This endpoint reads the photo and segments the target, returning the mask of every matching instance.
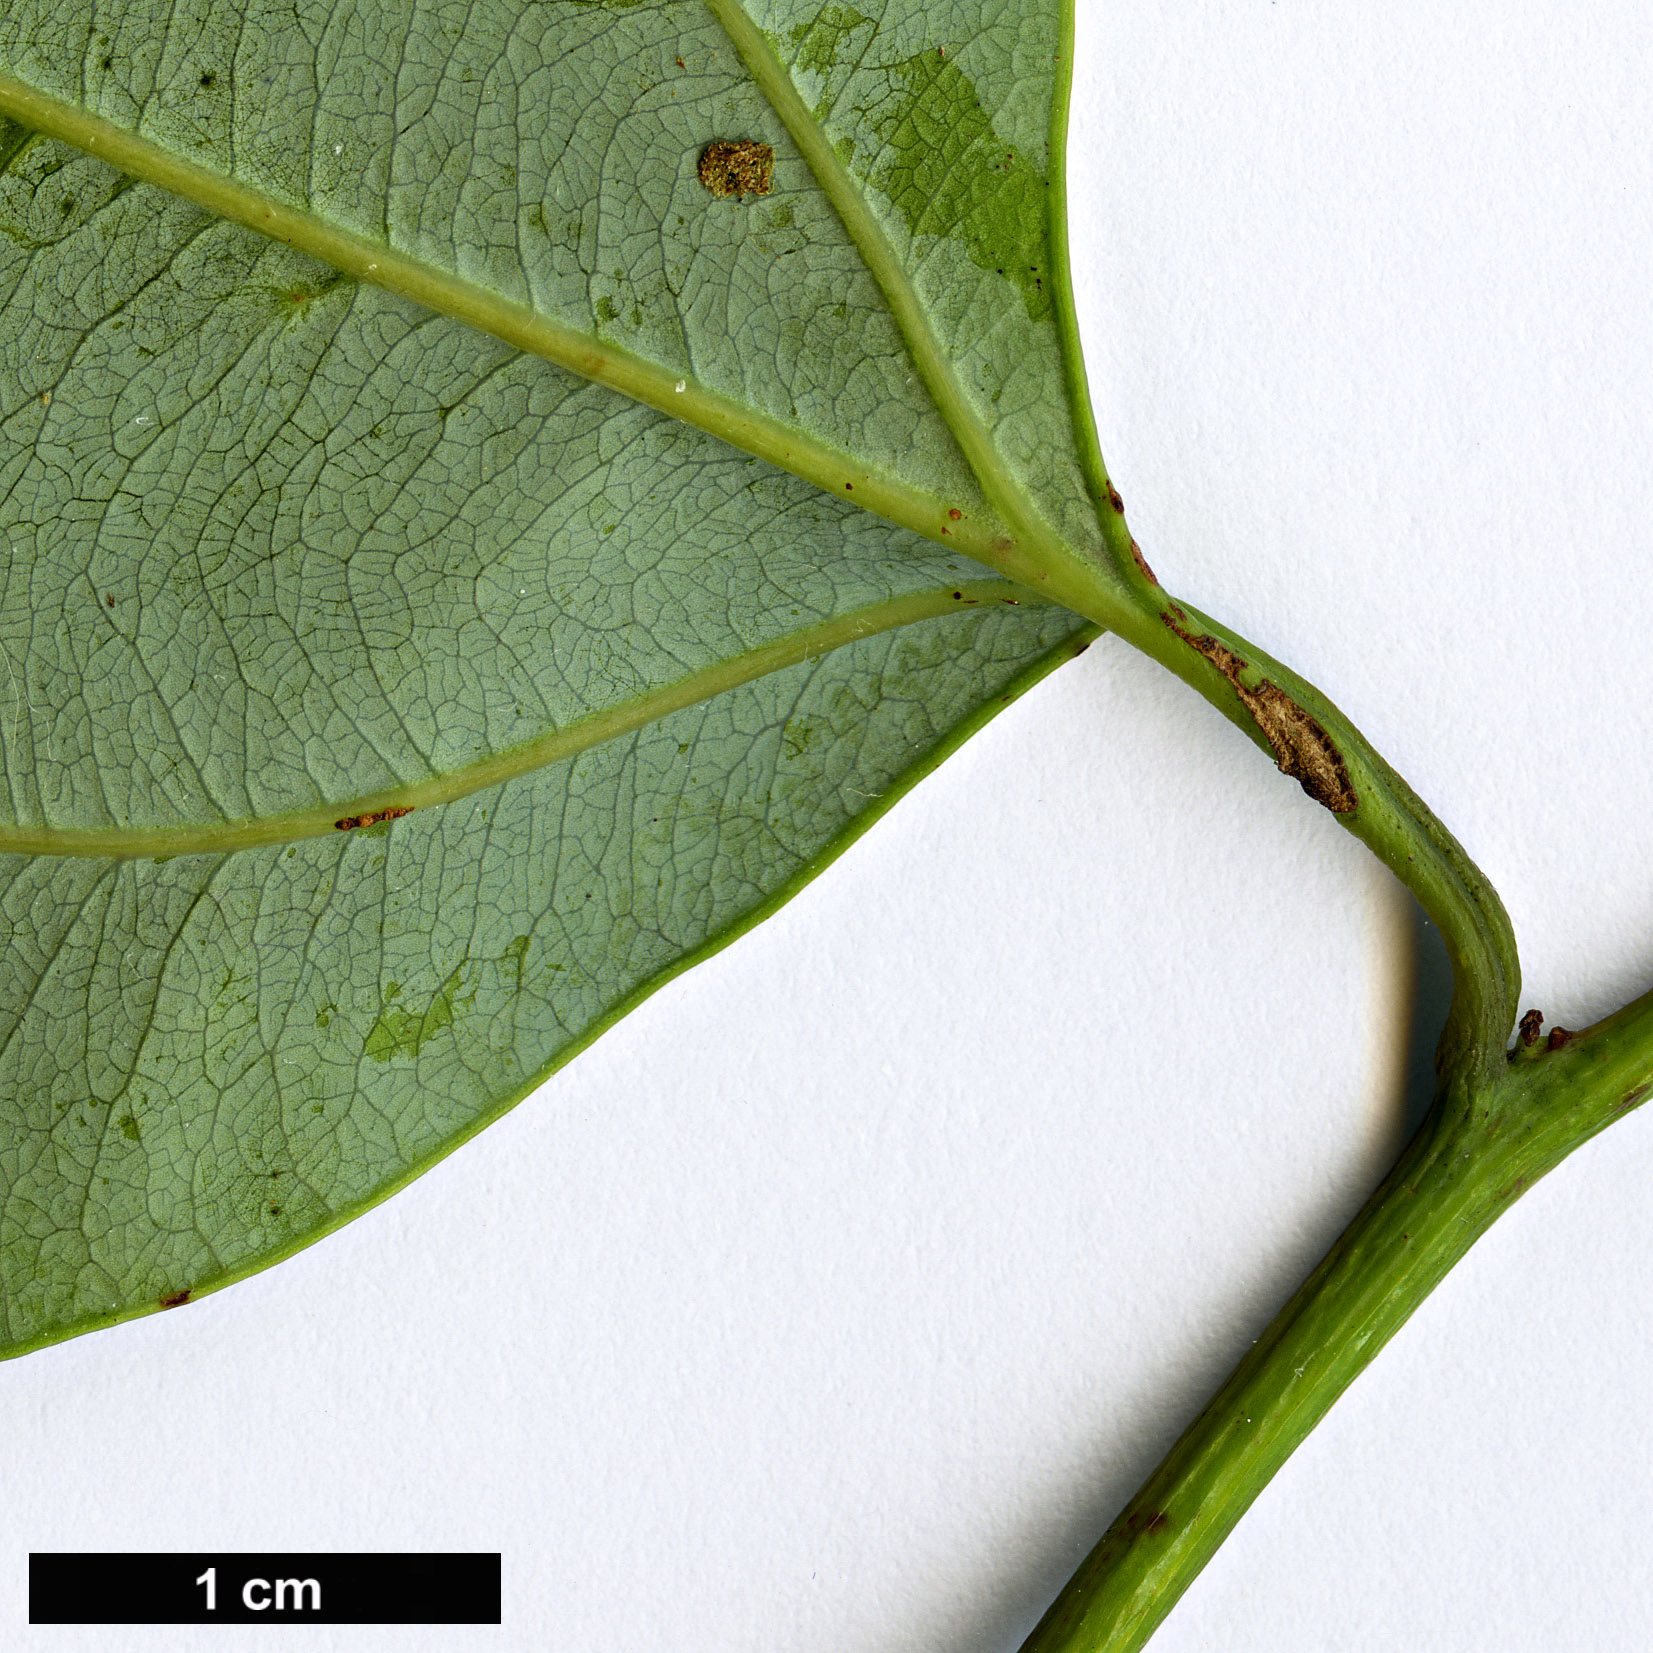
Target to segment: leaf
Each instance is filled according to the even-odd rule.
[[[1100,494],[1061,262],[1062,7],[806,7],[679,3],[223,8],[132,4],[11,5],[0,29],[0,528],[8,554],[0,605],[6,783],[0,892],[9,925],[0,991],[0,1282],[7,1353],[178,1301],[266,1266],[379,1200],[510,1106],[661,982],[768,914],[989,715],[1096,631],[1020,583],[1101,559]]]

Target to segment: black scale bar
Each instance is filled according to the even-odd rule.
[[[501,1622],[501,1556],[497,1553],[396,1554],[376,1553],[247,1554],[36,1553],[30,1554],[30,1624],[170,1624],[292,1622],[327,1624],[496,1624]]]

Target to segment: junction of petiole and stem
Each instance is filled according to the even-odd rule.
[[[1481,1234],[1531,1186],[1581,1144],[1640,1104],[1653,1088],[1653,998],[1650,993],[1592,1028],[1550,1045],[1516,1045],[1490,1077],[1471,1076],[1461,1062],[1445,1075],[1431,1112],[1387,1179],[1115,1521],[1026,1642],[1023,1653],[1129,1653],[1143,1645],[1268,1481],[1346,1388]]]

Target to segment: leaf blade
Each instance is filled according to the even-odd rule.
[[[85,51],[36,53],[43,13],[27,4],[0,18],[0,109],[49,133],[11,146],[0,180],[0,341],[10,341],[0,433],[0,524],[12,552],[0,612],[12,697],[0,720],[9,787],[10,902],[41,920],[0,977],[0,1077],[16,1161],[0,1192],[0,1289],[12,1353],[229,1282],[346,1221],[467,1138],[659,983],[771,911],[986,717],[1096,631],[975,562],[1044,578],[1015,536],[1076,556],[1045,520],[1078,501],[1063,399],[1012,411],[1044,432],[1037,508],[1023,506],[1027,451],[1001,475],[979,395],[945,379],[926,396],[901,325],[905,287],[949,239],[914,227],[880,285],[802,153],[700,5],[504,7],[396,13],[395,74],[337,72],[351,13],[316,5],[258,10],[243,33],[189,0],[152,32],[142,3],[81,11]],[[1029,283],[983,277],[981,225],[963,227],[981,352],[1038,362],[1029,386],[1050,384],[1062,341]],[[777,188],[767,208],[711,197],[693,175],[703,141],[738,131],[773,143]],[[306,76],[302,142],[274,142],[269,85]],[[984,9],[980,39],[1045,41],[1059,7],[1003,18]],[[664,64],[686,39],[702,85],[674,112]],[[663,278],[651,301],[621,308],[616,285],[640,269]],[[997,118],[976,98],[965,171]],[[607,246],[643,249],[605,275]],[[552,115],[524,115],[538,86]]]

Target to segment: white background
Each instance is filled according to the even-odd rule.
[[[286,1649],[542,1649],[623,1653],[1009,1653],[1066,1573],[1371,1186],[1398,1145],[1412,930],[1405,902],[1368,856],[1191,693],[1106,641],[1006,714],[769,926],[663,993],[512,1116],[387,1206],[272,1272],[208,1300],[1,1367],[0,1640],[40,1650],[264,1647],[270,1633],[23,1629],[29,1549],[502,1549],[507,1623],[489,1630],[286,1631]],[[1294,663],[1341,703],[1444,817],[1504,893],[1524,949],[1528,1003],[1576,1026],[1653,982],[1653,895],[1644,848],[1653,777],[1643,640],[1653,632],[1653,27],[1640,3],[1084,0],[1072,171],[1075,257],[1103,439],[1141,541],[1165,583]],[[1653,1642],[1653,1470],[1644,1422],[1653,1399],[1653,1119],[1633,1116],[1525,1198],[1407,1328],[1268,1491],[1154,1642],[1155,1653],[1641,1649]]]

